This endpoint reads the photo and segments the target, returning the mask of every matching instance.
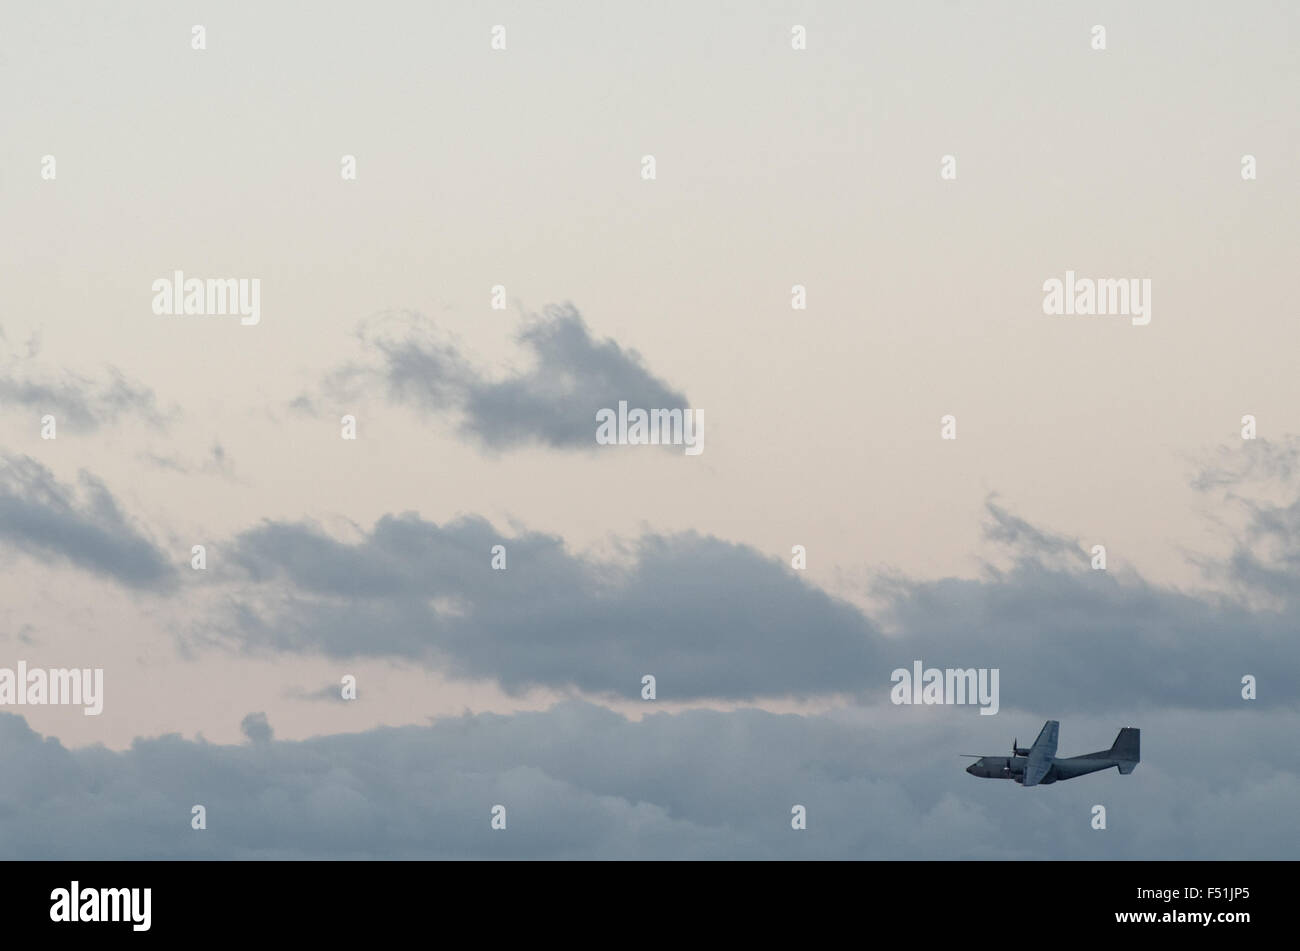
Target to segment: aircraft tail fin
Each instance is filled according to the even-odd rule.
[[[1121,774],[1130,774],[1140,761],[1140,728],[1126,727],[1121,729],[1109,752],[1112,758],[1118,760],[1118,769]]]

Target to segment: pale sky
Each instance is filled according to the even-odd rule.
[[[265,712],[278,741],[428,724],[431,718],[536,710],[582,746],[585,717],[542,714],[560,699],[640,718],[642,674],[661,671],[655,713],[739,709],[889,723],[945,737],[931,710],[911,721],[888,703],[889,669],[912,662],[1003,667],[1003,713],[983,719],[959,712],[963,741],[999,752],[1067,705],[1079,753],[1144,715],[1224,712],[1252,748],[1236,683],[1268,666],[1276,677],[1259,704],[1297,725],[1294,552],[1300,551],[1293,462],[1300,430],[1300,15],[1294,6],[1163,3],[40,4],[13,10],[0,34],[0,665],[104,667],[106,708],[14,707],[37,734],[125,751],[137,737],[244,744],[241,720]],[[614,379],[642,380],[704,412],[705,452],[506,442],[475,434],[524,414],[524,420],[586,412],[575,392],[606,369]],[[182,269],[188,277],[259,278],[262,320],[155,316],[151,282]],[[1043,314],[1043,281],[1078,276],[1150,279],[1153,319],[1050,317]],[[428,365],[401,385],[374,328],[412,327],[455,354],[451,403],[431,399]],[[519,336],[571,307],[575,338],[553,352]],[[360,700],[316,697],[346,673],[358,677]],[[993,794],[953,770],[954,803]],[[490,543],[510,549],[502,577],[489,575]],[[1105,545],[1104,580],[1091,576],[1087,552]],[[589,845],[593,855],[635,850],[625,840]],[[191,545],[207,546],[209,570],[189,568]],[[357,417],[358,439],[340,439],[339,417]],[[957,417],[957,440],[940,440],[940,417]],[[807,287],[807,310],[791,309],[791,285]],[[807,26],[807,49],[791,49],[791,27]],[[789,567],[794,545],[807,548],[807,571]],[[506,50],[490,49],[491,27],[506,26]],[[1256,417],[1259,440],[1241,438],[1243,415]],[[1106,50],[1091,49],[1093,25],[1106,26]],[[56,440],[41,439],[41,416],[53,414]],[[191,27],[206,27],[206,50],[191,48]],[[356,181],[342,180],[340,161],[355,155]],[[1300,765],[1286,766],[1286,789],[1300,788]],[[1242,156],[1255,157],[1257,178],[1243,180]]]

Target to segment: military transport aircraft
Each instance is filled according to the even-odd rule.
[[[1019,748],[1014,739],[1011,757],[981,756],[965,770],[976,777],[1010,779],[1026,787],[1051,783],[1114,767],[1122,774],[1130,774],[1140,761],[1140,730],[1132,727],[1122,728],[1110,749],[1068,758],[1056,758],[1059,729],[1059,721],[1048,720],[1030,749]]]

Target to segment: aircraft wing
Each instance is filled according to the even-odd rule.
[[[1059,721],[1049,720],[1045,724],[1030,750],[1025,769],[1023,783],[1025,787],[1037,785],[1046,775],[1053,763],[1057,749],[1059,734]]]

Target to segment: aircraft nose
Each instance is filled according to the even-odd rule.
[[[972,763],[967,769],[966,772],[973,775],[976,773],[977,765],[976,763]]]

